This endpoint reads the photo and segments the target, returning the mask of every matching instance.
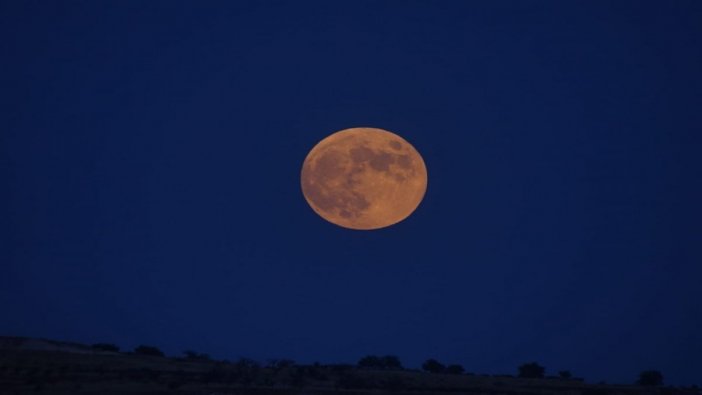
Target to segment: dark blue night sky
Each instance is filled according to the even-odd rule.
[[[87,342],[113,342],[125,348],[152,343],[172,355],[189,348],[227,359],[288,357],[301,362],[354,362],[366,354],[398,354],[406,366],[417,367],[430,356],[477,373],[514,373],[520,363],[536,360],[551,374],[564,368],[590,381],[632,383],[642,369],[660,369],[671,384],[701,384],[702,324],[702,2],[698,1],[351,1],[186,1],[2,1],[0,11],[0,334]],[[403,135],[423,156],[430,174],[427,195],[415,213],[399,225],[376,231],[353,231],[334,226],[313,213],[301,194],[299,176],[306,153],[327,134],[354,126],[375,126]]]

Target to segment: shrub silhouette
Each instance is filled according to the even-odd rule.
[[[465,372],[464,368],[461,365],[457,364],[452,364],[447,367],[446,368],[446,373],[453,374],[457,374],[459,375]]]
[[[357,363],[358,367],[365,368],[380,368],[382,365],[381,359],[378,357],[374,355],[369,355],[360,359]]]
[[[639,378],[637,381],[637,384],[645,386],[661,386],[663,383],[663,376],[661,372],[656,370],[648,370],[640,373]]]
[[[237,362],[233,364],[234,370],[233,377],[238,382],[244,385],[251,385],[258,380],[261,374],[261,368],[259,363],[251,359],[247,358],[240,358]]]
[[[202,353],[198,353],[194,351],[190,350],[186,350],[188,351],[184,351],[185,356],[187,360],[207,361],[211,360],[210,356],[208,354]]]
[[[279,371],[290,367],[295,366],[295,362],[293,360],[289,359],[272,359],[268,361],[267,368],[274,369],[275,371]]]
[[[97,350],[104,351],[119,352],[120,348],[117,346],[113,344],[103,343],[97,343],[92,345],[92,348]]]
[[[423,370],[428,372],[431,373],[441,373],[445,371],[445,366],[436,360],[434,359],[428,359],[423,363],[422,368]]]
[[[519,366],[519,373],[518,377],[523,378],[543,378],[544,376],[545,368],[541,366],[535,362],[526,363]]]
[[[558,372],[559,377],[564,379],[568,379],[572,378],[572,376],[571,372],[567,370],[563,370]]]
[[[135,354],[153,356],[157,356],[162,357],[165,355],[164,354],[161,350],[156,347],[143,345],[141,345],[134,349]]]
[[[369,355],[362,358],[358,361],[357,366],[361,368],[380,369],[399,370],[403,368],[399,358],[393,355],[387,355],[380,357],[373,355]]]

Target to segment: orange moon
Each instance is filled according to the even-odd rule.
[[[405,219],[418,207],[424,196],[427,186],[427,170],[422,157],[412,145],[398,135],[382,129],[362,127],[346,129],[335,133],[327,137],[314,146],[305,159],[301,173],[301,184],[304,197],[314,211],[327,221],[345,228],[361,230],[369,230],[383,228],[397,223]]]

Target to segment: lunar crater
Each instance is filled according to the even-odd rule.
[[[399,151],[400,150],[402,150],[402,145],[399,141],[393,140],[392,140],[387,143],[392,147],[390,148],[392,148]]]

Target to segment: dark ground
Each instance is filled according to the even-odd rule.
[[[589,395],[645,394],[658,395],[692,395],[701,393],[697,388],[680,388],[666,387],[652,388],[629,385],[588,384],[579,379],[544,378],[540,379],[526,379],[509,376],[435,374],[411,370],[379,370],[361,369],[351,365],[296,365],[290,361],[270,362],[264,365],[244,359],[235,362],[210,360],[205,357],[194,359],[139,355],[133,353],[102,351],[85,345],[36,339],[0,337],[0,394],[167,394],[239,394],[246,395],[281,394],[320,395],[343,394],[350,395],[373,394],[402,394],[411,395],[446,394],[478,394],[543,395],[556,394]]]

